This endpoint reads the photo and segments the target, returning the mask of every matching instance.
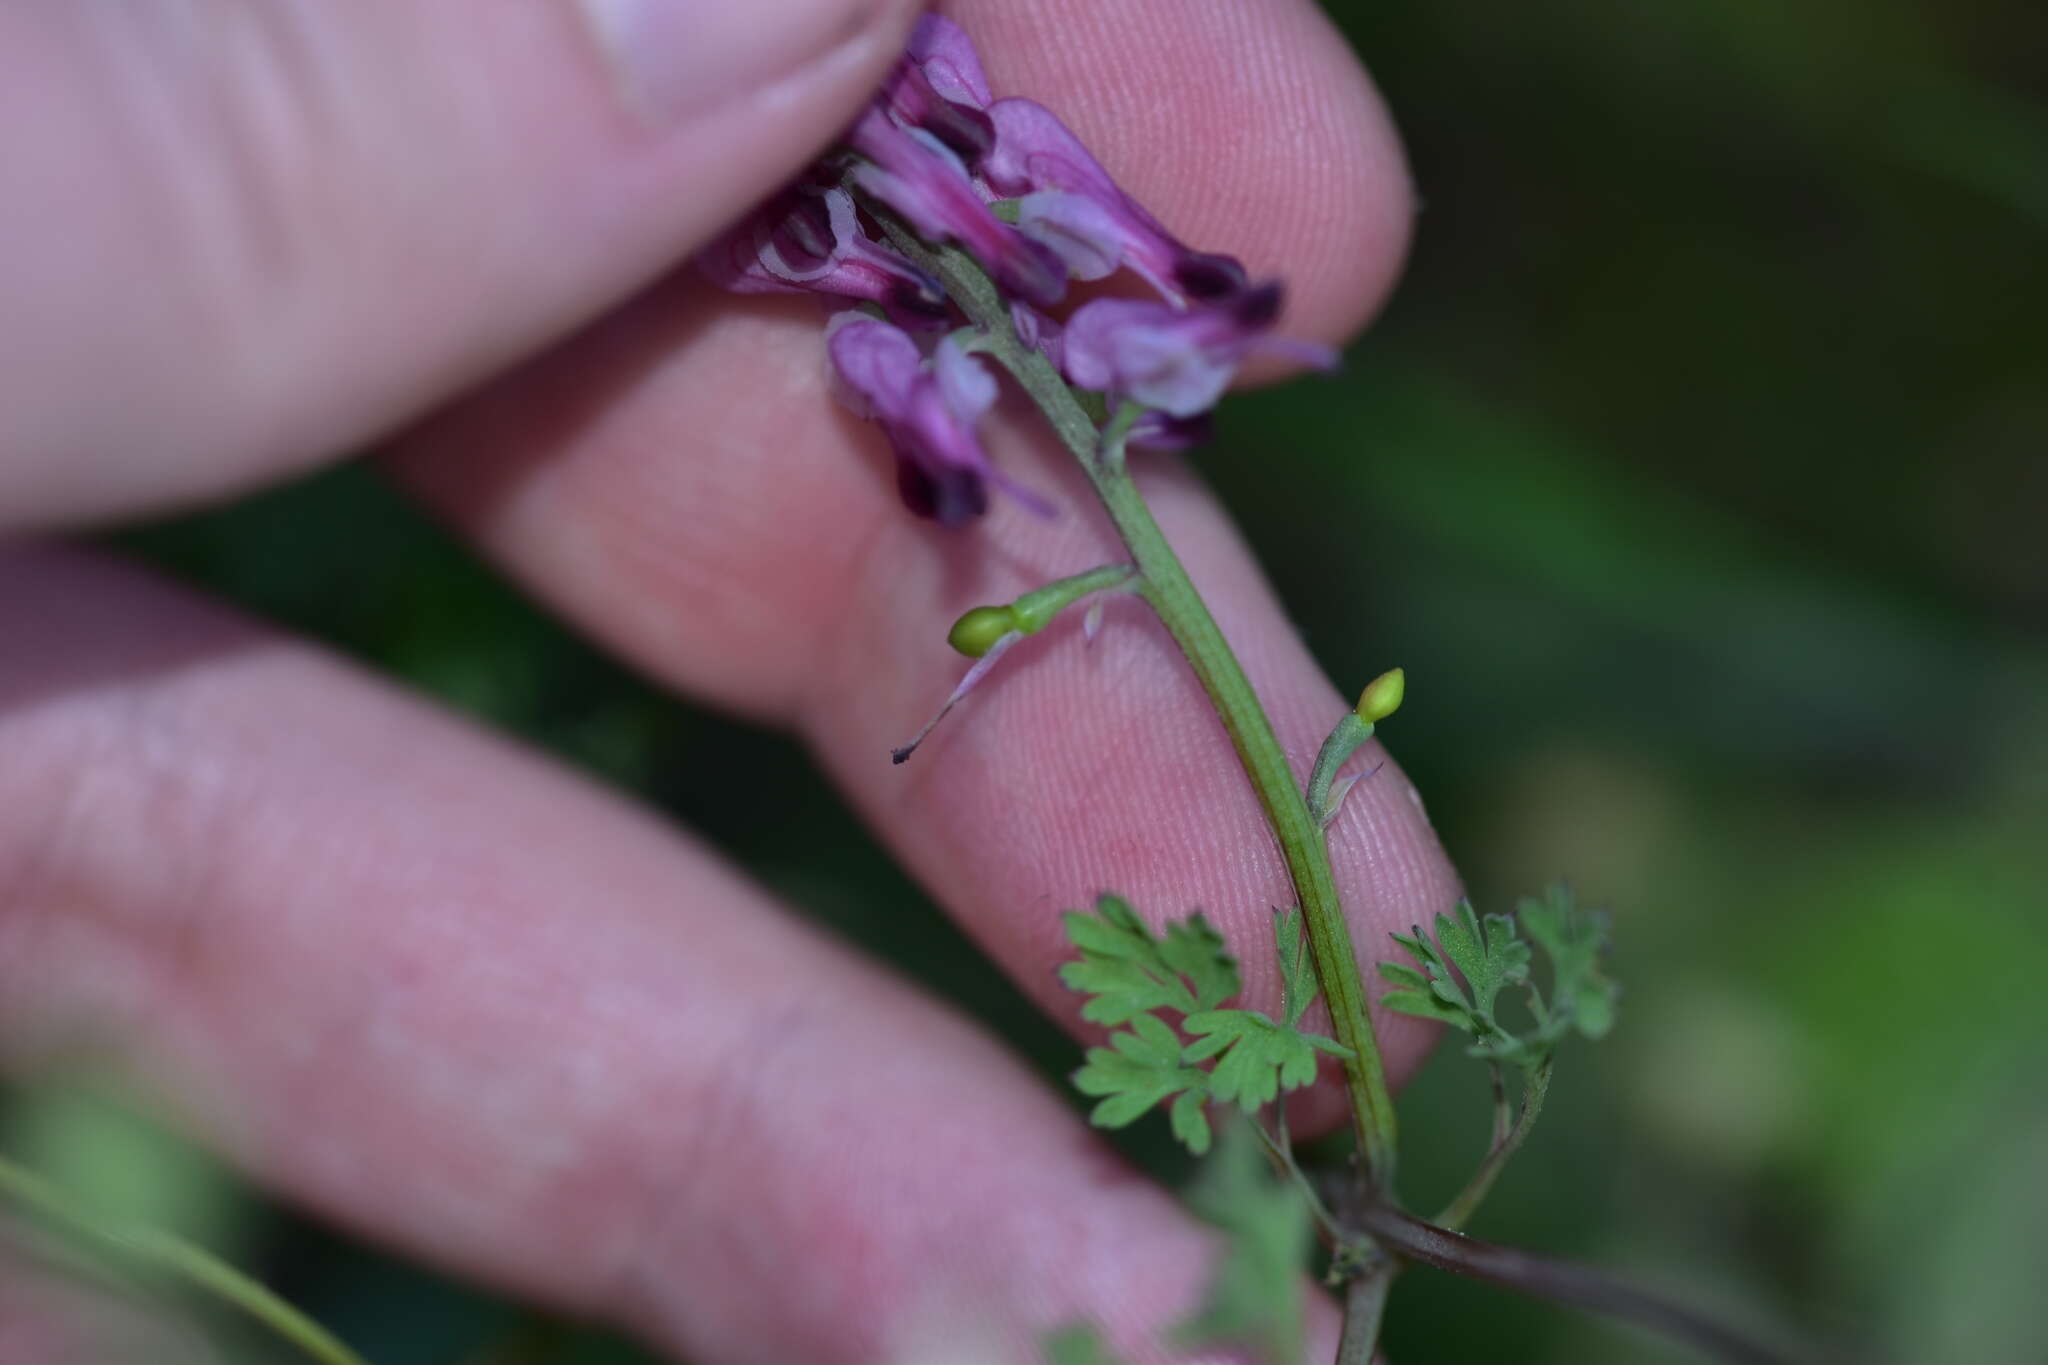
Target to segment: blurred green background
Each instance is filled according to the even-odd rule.
[[[1331,674],[1355,681],[1399,660],[1415,683],[1394,740],[1483,907],[1565,875],[1617,916],[1626,1013],[1613,1041],[1567,1051],[1549,1115],[1476,1230],[1604,1263],[1920,1362],[2048,1362],[2048,850],[2048,269],[2048,9],[2027,0],[1565,0],[1545,6],[1335,0],[1330,6],[1374,68],[1410,144],[1424,205],[1409,279],[1341,378],[1235,401],[1204,467],[1239,515]],[[713,837],[817,917],[881,949],[989,1018],[1053,1072],[1076,1061],[853,826],[792,745],[654,694],[539,615],[361,470],[344,470],[222,511],[123,538],[142,554],[598,773]],[[92,1181],[125,1171],[126,1199],[250,1264],[385,1365],[467,1359],[518,1323],[517,1309],[387,1260],[267,1208],[202,1161],[65,1100],[15,1101],[7,1116],[12,1149]],[[1398,1288],[1387,1340],[1398,1362],[1679,1360],[1643,1339],[1418,1271]],[[1406,1160],[1416,1190],[1453,1188],[1484,1125],[1481,1073],[1444,1055],[1403,1100],[1411,1129],[1476,1139],[1415,1145]],[[629,1347],[576,1332],[560,1361],[634,1361]]]

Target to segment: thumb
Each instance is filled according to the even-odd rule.
[[[0,9],[0,433],[0,531],[165,508],[276,477],[370,437],[584,321],[654,277],[811,159],[881,79],[916,8],[915,0],[363,0],[196,0],[132,5],[46,0]]]

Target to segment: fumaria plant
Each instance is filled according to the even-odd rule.
[[[734,292],[812,292],[835,300],[825,345],[845,400],[887,434],[907,508],[950,526],[972,522],[999,492],[1047,514],[1054,510],[991,463],[978,432],[1008,376],[1087,477],[1125,550],[1119,562],[1084,566],[1007,604],[976,607],[952,625],[949,643],[973,662],[936,716],[891,757],[900,764],[1021,640],[1077,606],[1092,640],[1110,594],[1142,600],[1181,650],[1229,737],[1284,855],[1296,901],[1272,916],[1285,1000],[1277,1017],[1231,1004],[1241,989],[1236,955],[1200,913],[1160,920],[1110,891],[1064,920],[1076,956],[1061,977],[1085,998],[1082,1017],[1111,1031],[1073,1076],[1099,1127],[1120,1128],[1162,1109],[1176,1139],[1213,1163],[1192,1196],[1197,1211],[1231,1234],[1206,1301],[1160,1345],[1166,1350],[1229,1347],[1288,1363],[1303,1353],[1303,1274],[1313,1229],[1347,1314],[1338,1359],[1350,1365],[1372,1360],[1389,1285],[1405,1265],[1428,1265],[1639,1322],[1725,1360],[1763,1362],[1788,1358],[1702,1315],[1601,1273],[1474,1240],[1461,1232],[1539,1116],[1561,1042],[1605,1036],[1615,1021],[1617,989],[1603,968],[1608,926],[1560,886],[1504,915],[1481,915],[1462,902],[1396,940],[1402,959],[1378,963],[1383,1005],[1461,1030],[1492,1076],[1492,1141],[1467,1186],[1429,1219],[1405,1209],[1396,1190],[1397,1124],[1356,951],[1335,887],[1324,832],[1355,780],[1341,770],[1404,698],[1401,670],[1376,678],[1331,731],[1305,785],[1291,767],[1257,694],[1131,478],[1129,460],[1200,442],[1214,407],[1248,357],[1272,354],[1306,367],[1334,367],[1328,348],[1275,336],[1283,285],[1251,278],[1237,259],[1187,246],[1126,192],[1052,111],[1026,97],[995,98],[968,35],[945,18],[926,16],[883,88],[833,151],[700,259],[705,272]],[[1312,1085],[1326,1066],[1341,1071],[1358,1154],[1334,1179],[1298,1165],[1286,1128],[1285,1094]],[[1074,1323],[1044,1342],[1049,1359],[1071,1365],[1116,1358],[1088,1323]],[[1101,293],[1070,307],[1070,286],[1123,274],[1143,285],[1142,298]],[[1325,1001],[1332,1037],[1301,1027],[1316,998]]]

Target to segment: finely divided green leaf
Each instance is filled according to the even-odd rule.
[[[1383,976],[1395,970],[1405,975],[1391,979],[1400,989],[1382,995],[1382,1003],[1398,1011],[1436,1019],[1475,1035],[1484,1029],[1450,963],[1418,926],[1411,935],[1394,934],[1390,935],[1420,966],[1420,971],[1394,963],[1379,964]]]
[[[1574,1030],[1595,1040],[1611,1030],[1619,988],[1600,969],[1609,934],[1605,916],[1578,910],[1567,887],[1558,884],[1539,899],[1523,899],[1516,918],[1494,915],[1480,919],[1466,902],[1458,906],[1456,916],[1436,916],[1434,942],[1417,928],[1412,935],[1392,935],[1418,966],[1382,961],[1378,972],[1393,988],[1382,995],[1380,1003],[1397,1011],[1438,1020],[1474,1035],[1473,1055],[1532,1067],[1550,1054],[1561,1039]],[[1525,987],[1535,1027],[1520,1032],[1501,1021],[1496,1012],[1501,991],[1510,986]],[[1518,922],[1550,962],[1552,983],[1548,998],[1531,976],[1531,945],[1517,936]]]
[[[1212,1138],[1211,1127],[1206,1114],[1207,1095],[1204,1090],[1191,1088],[1176,1097],[1170,1111],[1170,1120],[1173,1133],[1194,1156],[1202,1156],[1208,1152]]]
[[[1204,1109],[1210,1094],[1208,1073],[1186,1062],[1181,1036],[1156,1011],[1169,1010],[1184,1016],[1205,1011],[1238,991],[1238,971],[1220,936],[1199,913],[1167,926],[1163,936],[1155,934],[1131,906],[1119,896],[1101,896],[1093,914],[1074,912],[1064,916],[1069,938],[1081,952],[1081,961],[1066,964],[1059,973],[1066,986],[1088,994],[1082,1016],[1100,1024],[1130,1026],[1111,1034],[1107,1046],[1090,1049],[1072,1081],[1082,1093],[1100,1098],[1089,1117],[1097,1127],[1123,1127],[1171,1099],[1170,1121],[1175,1136],[1197,1156],[1207,1151],[1212,1135]]]
[[[1315,1081],[1317,1048],[1343,1057],[1348,1051],[1330,1039],[1302,1033],[1253,1010],[1213,1010],[1190,1015],[1184,1022],[1185,1030],[1197,1038],[1183,1052],[1188,1062],[1218,1058],[1210,1073],[1209,1084],[1213,1097],[1251,1111],[1273,1101],[1281,1091],[1305,1087]]]
[[[1392,935],[1415,960],[1421,970],[1390,962],[1378,965],[1382,976],[1398,988],[1381,996],[1381,1003],[1397,1011],[1439,1020],[1472,1034],[1486,1052],[1513,1045],[1515,1036],[1496,1019],[1495,1011],[1501,989],[1529,981],[1530,946],[1516,937],[1514,922],[1509,916],[1490,915],[1481,920],[1468,902],[1460,901],[1455,916],[1436,915],[1434,943],[1417,927],[1411,935]]]
[[[1285,993],[1285,1024],[1258,1012],[1216,1008],[1240,991],[1240,974],[1221,937],[1198,912],[1155,933],[1121,897],[1103,896],[1093,913],[1068,913],[1067,931],[1083,958],[1062,968],[1062,981],[1088,995],[1083,1017],[1109,1025],[1128,1025],[1110,1035],[1106,1046],[1090,1049],[1073,1082],[1081,1092],[1098,1099],[1090,1120],[1102,1127],[1122,1127],[1169,1100],[1174,1136],[1199,1156],[1213,1141],[1205,1105],[1217,1099],[1253,1110],[1315,1080],[1318,1049],[1345,1058],[1351,1053],[1330,1039],[1301,1032],[1296,1026],[1315,996],[1315,979],[1298,911],[1282,911],[1274,919]],[[1182,1015],[1180,1026],[1194,1041],[1184,1043],[1165,1013]]]
[[[1620,988],[1601,970],[1601,959],[1611,941],[1606,915],[1578,909],[1571,889],[1561,882],[1549,888],[1541,899],[1523,899],[1516,908],[1522,927],[1550,960],[1554,972],[1545,1030],[1560,1038],[1572,1028],[1594,1041],[1605,1036],[1612,1028]]]
[[[1435,1020],[1470,1031],[1471,1017],[1469,1010],[1444,1004],[1431,989],[1429,980],[1420,972],[1401,964],[1390,962],[1382,962],[1376,965],[1382,977],[1398,988],[1381,995],[1380,1003],[1383,1007],[1411,1015]]]
[[[1469,901],[1460,901],[1454,918],[1438,914],[1435,924],[1437,942],[1464,978],[1469,994],[1466,998],[1479,1017],[1491,1021],[1501,988],[1527,981],[1532,950],[1516,936],[1514,920],[1506,915],[1487,915],[1482,924]]]
[[[1106,895],[1100,898],[1094,915],[1072,911],[1064,917],[1068,937],[1081,952],[1082,960],[1062,966],[1059,977],[1068,987],[1091,997],[1083,1007],[1083,1018],[1107,1025],[1122,1024],[1146,1011],[1165,1008],[1184,1014],[1211,1008],[1239,990],[1238,971],[1220,936],[1199,913],[1169,926],[1162,942],[1122,898]]]
[[[1187,919],[1168,923],[1160,954],[1167,966],[1191,983],[1196,1009],[1211,1009],[1237,994],[1241,986],[1236,960],[1230,955],[1219,932],[1197,910]]]
[[[1073,1083],[1083,1094],[1102,1098],[1089,1117],[1099,1127],[1119,1128],[1130,1124],[1161,1102],[1184,1091],[1206,1092],[1209,1077],[1198,1069],[1182,1065],[1182,1046],[1176,1033],[1154,1014],[1143,1014],[1135,1017],[1132,1029],[1112,1033],[1109,1047],[1092,1048],[1087,1052],[1084,1066],[1073,1075]]]
[[[1091,1049],[1086,1064],[1073,1077],[1074,1084],[1083,1094],[1103,1097],[1090,1113],[1090,1122],[1095,1126],[1114,1129],[1128,1126],[1160,1102],[1185,1089],[1201,1087],[1206,1083],[1202,1073],[1191,1070],[1183,1074],[1163,1074],[1134,1064],[1104,1049]]]

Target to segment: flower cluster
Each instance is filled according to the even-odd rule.
[[[1282,300],[1277,283],[1252,283],[1236,259],[1187,247],[1126,193],[1055,114],[1027,98],[994,98],[974,47],[957,24],[930,14],[921,20],[885,85],[848,131],[843,146],[700,255],[699,266],[714,281],[737,292],[812,292],[855,304],[829,327],[829,354],[850,401],[887,431],[897,455],[900,489],[911,510],[951,525],[981,514],[992,482],[1037,507],[1042,503],[998,476],[981,445],[976,428],[998,394],[995,377],[965,342],[939,283],[877,238],[864,204],[877,205],[928,242],[956,244],[980,262],[1001,289],[1021,341],[1045,354],[1074,387],[1102,395],[1110,411],[1131,403],[1145,411],[1128,430],[1133,445],[1180,448],[1202,439],[1208,413],[1248,355],[1274,349],[1309,365],[1334,363],[1328,349],[1270,336]],[[1056,318],[1070,281],[1101,281],[1123,269],[1143,280],[1156,299],[1098,298]]]

